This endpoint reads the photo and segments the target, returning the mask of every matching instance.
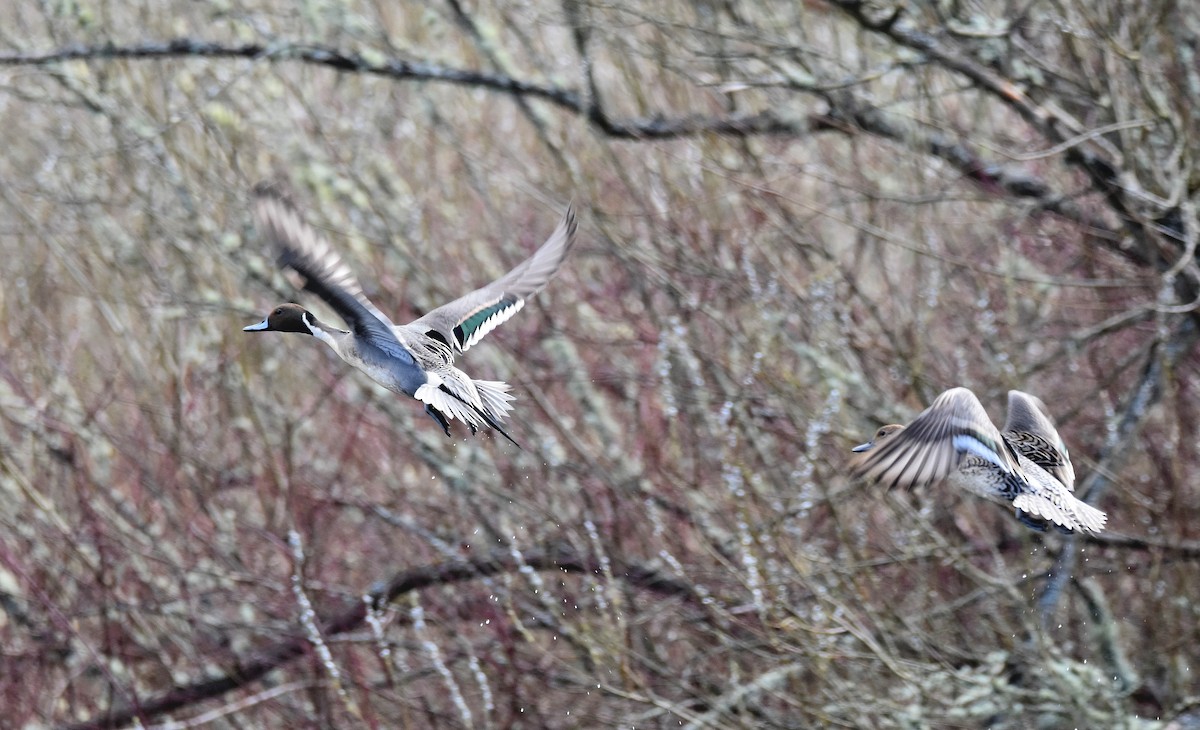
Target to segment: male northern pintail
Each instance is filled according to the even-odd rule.
[[[495,282],[433,310],[409,324],[397,326],[368,300],[357,280],[324,238],[306,223],[293,205],[271,186],[261,184],[254,189],[257,226],[278,252],[278,266],[295,271],[303,280],[303,288],[321,298],[351,327],[349,332],[318,321],[312,313],[295,304],[281,304],[260,323],[243,328],[247,331],[276,331],[309,334],[326,343],[338,356],[393,392],[406,394],[424,403],[426,412],[450,435],[448,419],[461,419],[474,434],[478,427],[489,426],[513,441],[500,424],[511,410],[510,386],[504,382],[475,380],[453,365],[455,354],[462,353],[522,308],[526,300],[541,290],[560,267],[574,241],[577,226],[573,209],[569,206],[561,223],[537,251]]]
[[[1042,400],[1017,390],[1009,391],[1007,419],[1003,433],[997,430],[975,395],[968,389],[960,387],[946,391],[908,425],[883,425],[871,441],[852,450],[860,454],[853,464],[854,475],[886,484],[889,488],[921,486],[941,480],[985,498],[1014,507],[1019,520],[1038,531],[1044,530],[1046,519],[1065,532],[1081,530],[1098,534],[1104,527],[1107,514],[1077,499],[1073,494],[1075,475],[1066,446],[1060,437]]]

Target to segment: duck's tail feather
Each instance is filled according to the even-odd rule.
[[[510,403],[516,398],[508,393],[512,387],[506,383],[499,381],[472,380],[479,396],[482,410],[495,420],[499,421],[505,419],[513,409]]]
[[[443,384],[438,387],[443,391],[459,401],[464,405],[471,409],[472,415],[478,417],[484,423],[492,429],[505,437],[509,441],[519,448],[523,450],[520,444],[513,439],[495,419],[490,415],[486,409],[466,401]],[[475,424],[467,418],[462,418],[471,427],[473,434],[475,429]]]
[[[523,450],[523,447],[511,437],[497,421],[493,419],[491,415],[484,410],[476,408],[477,412],[484,420],[490,428],[504,436],[507,440],[514,444],[517,448]]]
[[[486,425],[503,436],[519,448],[522,448],[488,412],[485,408],[470,402],[443,383],[439,383],[435,389],[425,390],[418,389],[417,398],[427,403],[427,413],[432,408],[432,414],[449,435],[448,425],[444,422],[445,417],[456,418],[466,423],[474,435],[478,425]]]
[[[1074,506],[1075,510],[1075,517],[1082,527],[1089,532],[1098,533],[1104,529],[1107,519],[1106,513],[1080,500],[1075,500]]]
[[[1079,500],[1063,488],[1062,492],[1053,494],[1035,493],[1020,494],[1013,501],[1013,506],[1017,509],[1047,520],[1068,530],[1081,530],[1091,533],[1100,533],[1104,528],[1107,518],[1104,512]]]

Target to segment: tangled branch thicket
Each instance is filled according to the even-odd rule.
[[[12,726],[329,727],[1159,727],[1195,712],[1200,615],[1197,355],[1200,11],[1187,3],[1062,0],[1046,3],[741,2],[438,4],[317,1],[297,8],[269,3],[11,4],[0,10],[0,120],[8,131],[0,165],[0,646],[0,701]],[[548,289],[466,358],[472,374],[513,383],[522,451],[486,436],[446,439],[413,404],[381,390],[309,341],[239,331],[295,292],[275,270],[247,210],[253,183],[285,175],[380,306],[399,322],[493,278],[535,248],[572,198],[581,213],[581,243]],[[1074,456],[1080,494],[1109,513],[1109,531],[1089,539],[1031,532],[998,507],[939,487],[900,495],[849,480],[847,452],[882,423],[905,420],[952,385],[970,386],[998,419],[1010,387],[1046,399]]]

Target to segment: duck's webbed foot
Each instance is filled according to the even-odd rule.
[[[1035,517],[1027,512],[1017,509],[1016,512],[1016,517],[1021,523],[1034,530],[1040,532],[1045,532],[1047,523],[1043,520]]]
[[[425,411],[443,430],[447,437],[451,437],[451,434],[448,422],[444,415],[430,404],[425,404]]]

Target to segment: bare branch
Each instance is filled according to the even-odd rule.
[[[1086,130],[1060,110],[1036,103],[1023,92],[1019,85],[976,62],[946,47],[930,34],[899,22],[899,10],[883,18],[871,17],[869,4],[863,0],[827,0],[830,4],[842,9],[865,29],[884,35],[900,45],[920,52],[942,66],[963,76],[985,91],[1003,102],[1056,145],[1072,143],[1077,135],[1087,135]],[[1085,171],[1096,188],[1104,193],[1109,204],[1119,215],[1125,228],[1147,252],[1154,250],[1152,243],[1152,228],[1130,199],[1121,176],[1120,161],[1083,147],[1072,145],[1067,150],[1066,159]]]
[[[1137,385],[1131,392],[1118,422],[1111,430],[1096,466],[1077,488],[1082,500],[1094,505],[1112,485],[1111,476],[1136,443],[1136,434],[1149,414],[1151,408],[1162,396],[1162,378],[1178,360],[1192,349],[1200,336],[1194,318],[1184,318],[1171,337],[1151,348]],[[1074,573],[1079,545],[1078,535],[1074,535],[1068,538],[1038,599],[1038,606],[1044,625],[1048,623]]]
[[[498,550],[488,556],[430,565],[401,572],[369,594],[375,606],[386,605],[406,594],[436,586],[447,585],[530,568],[539,571],[559,571],[569,573],[594,573],[601,569],[599,561],[579,555],[568,548],[551,547],[522,553],[523,562],[515,559],[510,551]],[[144,723],[164,714],[242,688],[307,653],[312,645],[308,638],[297,637],[263,649],[224,675],[173,688],[156,697],[138,703],[136,707],[119,708],[89,720],[67,726],[72,730],[95,730],[120,727],[136,720]],[[614,570],[614,574],[634,588],[674,597],[698,604],[699,600],[691,587],[643,566],[628,564]],[[341,613],[319,620],[320,634],[327,636],[343,634],[361,627],[367,619],[367,606],[361,601],[355,601]]]

